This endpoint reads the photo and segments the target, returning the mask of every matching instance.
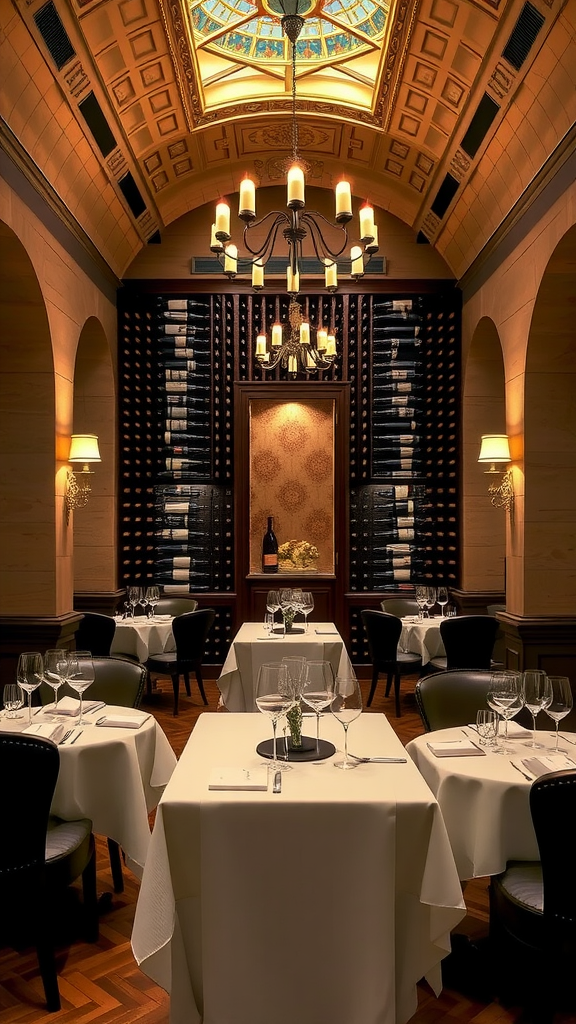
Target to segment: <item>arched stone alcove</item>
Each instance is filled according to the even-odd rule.
[[[503,356],[498,332],[491,318],[483,317],[476,326],[468,352],[464,369],[463,398],[463,421],[462,495],[463,519],[462,586],[465,591],[493,593],[503,591],[505,584],[506,526],[505,510],[493,508],[488,492],[488,481],[483,466],[477,462],[482,434],[506,432],[505,388]]]

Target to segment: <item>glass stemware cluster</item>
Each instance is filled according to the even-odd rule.
[[[329,708],[334,717],[342,724],[344,731],[344,758],[334,762],[335,767],[345,770],[356,768],[359,762],[348,755],[348,726],[362,713],[362,698],[359,683],[353,672],[336,676],[329,661],[307,661],[302,658],[287,658],[280,662],[262,664],[257,681],[255,702],[259,710],[268,715],[272,719],[273,733],[273,756],[267,767],[274,771],[286,770],[292,767],[284,761],[279,761],[277,754],[277,723],[283,717],[289,718],[296,707],[300,708],[301,702],[312,709],[316,716],[316,755],[320,755],[320,715]]]
[[[279,591],[269,591],[266,600],[266,614],[272,618],[265,618],[265,628],[272,630],[274,626],[275,615],[279,609],[282,613],[285,633],[293,631],[293,623],[297,614],[301,614],[304,618],[304,632],[308,632],[308,616],[314,607],[314,601],[312,593],[298,589],[283,589]]]
[[[487,704],[503,718],[505,724],[503,741],[496,752],[506,754],[512,754],[516,751],[508,745],[508,723],[524,706],[530,711],[533,725],[533,733],[531,741],[528,745],[533,749],[544,748],[544,744],[536,742],[536,716],[543,710],[555,723],[556,740],[553,752],[559,752],[559,722],[570,713],[573,705],[573,699],[569,679],[564,676],[548,676],[543,670],[529,669],[523,673],[507,670],[493,673],[487,697]]]
[[[45,681],[54,691],[54,714],[58,714],[58,697],[60,688],[66,683],[79,694],[79,715],[78,724],[88,724],[83,718],[83,694],[94,680],[95,676],[92,654],[87,651],[69,651],[62,649],[53,649],[46,652],[44,656],[38,652],[25,652],[19,656],[17,668],[17,689],[28,694],[28,723],[32,723],[32,710],[31,701],[32,693]],[[10,701],[13,707],[8,708],[6,703],[7,697],[5,693],[4,703],[10,717],[18,717],[9,713],[16,710],[23,703],[15,704],[16,696],[10,689]]]
[[[415,588],[415,598],[419,608],[419,619],[430,618],[430,609],[433,608],[437,601],[437,592],[435,587],[429,586],[417,585]],[[447,593],[445,590],[446,596],[445,604],[448,599]]]

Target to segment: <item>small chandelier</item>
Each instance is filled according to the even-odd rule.
[[[343,180],[337,183],[335,191],[335,223],[330,222],[321,213],[305,209],[305,177],[298,154],[298,124],[296,116],[296,43],[304,24],[304,19],[298,12],[300,1],[276,0],[270,13],[283,14],[281,20],[282,30],[292,45],[292,164],[287,173],[287,211],[273,211],[256,221],[256,184],[247,177],[240,184],[239,218],[244,222],[243,243],[250,256],[239,258],[237,246],[231,242],[229,205],[223,201],[217,204],[215,222],[212,226],[210,249],[217,257],[229,279],[235,279],[241,263],[252,272],[252,288],[259,292],[264,286],[265,266],[274,253],[279,231],[288,245],[286,290],[291,297],[289,312],[290,335],[282,341],[282,325],[273,324],[271,350],[264,334],[258,335],[255,356],[264,370],[273,370],[279,363],[288,368],[290,375],[295,376],[299,365],[306,373],[331,367],[336,355],[335,335],[322,326],[317,328],[315,341],[311,338],[310,325],[305,322],[298,301],[304,240],[309,237],[316,257],[324,267],[326,289],[333,294],[338,288],[338,270],[348,269],[353,280],[358,280],[364,275],[366,265],[378,250],[378,240],[373,208],[367,203],[359,210],[360,243],[351,247],[349,257],[342,257],[348,245],[348,224],[353,217],[350,182]],[[269,230],[258,248],[251,246],[250,231],[263,225]],[[324,226],[339,234],[336,245],[330,245],[324,234]]]
[[[97,463],[101,462],[97,435],[91,434],[72,434],[68,462],[75,464],[79,463],[83,466],[77,473],[84,479],[80,483],[75,473],[68,469],[65,497],[66,521],[68,524],[72,510],[82,508],[87,505],[91,492],[91,488],[88,477],[93,474],[90,468],[90,463]]]

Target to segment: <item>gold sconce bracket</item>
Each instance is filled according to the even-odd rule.
[[[491,502],[494,507],[499,508],[504,507],[512,519],[513,515],[514,507],[514,495],[512,474],[511,470],[507,470],[503,475],[500,485],[492,484],[489,487],[489,493],[491,497]]]
[[[89,482],[79,484],[77,477],[72,471],[68,470],[67,475],[67,483],[65,497],[66,519],[67,524],[69,523],[71,511],[75,509],[83,508],[87,505],[91,491],[91,487]],[[86,466],[78,475],[83,477],[93,475]]]

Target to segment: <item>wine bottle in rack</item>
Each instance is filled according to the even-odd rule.
[[[274,573],[278,572],[278,543],[273,528],[273,517],[269,516],[267,522],[267,529],[262,542],[262,569],[263,573]]]

